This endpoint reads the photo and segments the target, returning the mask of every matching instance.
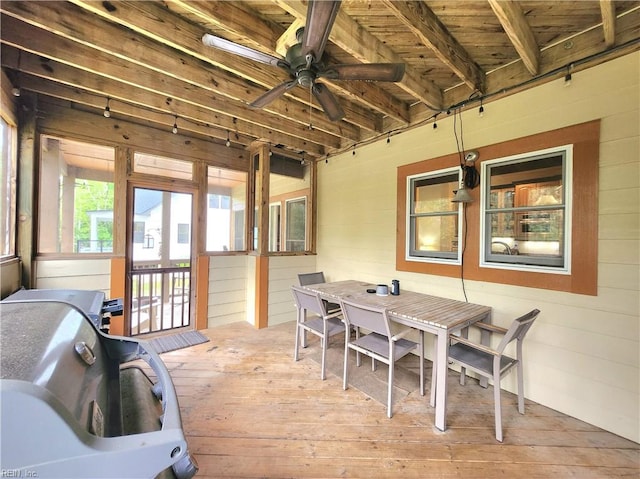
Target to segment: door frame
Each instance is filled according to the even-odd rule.
[[[129,316],[132,301],[131,294],[131,270],[133,253],[134,193],[135,188],[158,190],[174,193],[190,194],[192,196],[190,244],[190,282],[189,301],[192,306],[189,312],[189,325],[186,329],[196,329],[196,292],[198,285],[198,279],[196,274],[198,257],[198,244],[200,233],[197,222],[200,198],[200,191],[197,185],[190,183],[184,183],[174,180],[159,177],[151,179],[141,179],[131,178],[127,179],[126,198],[125,241],[124,280],[124,310],[126,314],[123,327],[124,336],[131,336],[131,320]]]

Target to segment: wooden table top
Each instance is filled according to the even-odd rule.
[[[342,298],[356,302],[360,301],[364,304],[386,308],[390,317],[394,319],[405,320],[447,330],[457,328],[462,324],[469,322],[474,322],[490,315],[491,307],[426,294],[403,290],[396,296],[390,294],[386,296],[380,296],[374,293],[367,293],[366,289],[375,289],[376,285],[370,283],[353,280],[340,281],[308,285],[303,287],[322,295],[326,299],[338,300]]]

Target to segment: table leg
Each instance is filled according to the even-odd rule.
[[[448,332],[445,328],[437,332],[437,338],[436,365],[437,369],[436,376],[436,393],[435,416],[435,424],[438,429],[442,431],[446,431],[446,408],[447,386],[448,352],[449,347]]]
[[[433,335],[433,354],[432,375],[431,384],[430,399],[430,403],[431,407],[435,407],[436,402],[437,376],[437,367],[438,361],[437,352],[438,350],[437,335]]]

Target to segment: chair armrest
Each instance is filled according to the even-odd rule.
[[[413,331],[413,329],[412,328],[408,328],[401,331],[397,334],[391,337],[391,341],[398,341],[398,340],[403,338]]]
[[[452,339],[456,341],[467,345],[473,348],[491,355],[494,356],[499,356],[500,353],[488,347],[481,344],[476,343],[465,338],[453,335],[450,335],[450,339]]]
[[[497,333],[501,334],[505,334],[508,330],[505,328],[495,325],[487,323],[479,322],[475,323],[471,325],[480,328],[478,329],[483,329],[488,331]]]

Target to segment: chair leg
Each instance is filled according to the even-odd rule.
[[[502,426],[501,415],[501,392],[500,377],[499,372],[496,374],[494,374],[494,394],[495,412],[494,410],[495,418],[495,422],[496,438],[499,442],[503,442]]]
[[[388,364],[389,369],[388,380],[388,401],[387,414],[388,418],[391,418],[393,414],[392,413],[393,390],[394,370],[394,359],[390,357],[389,366]]]
[[[324,380],[326,379],[326,365],[325,367],[327,348],[327,342],[325,338],[321,338],[322,357],[321,364],[321,379]]]
[[[420,333],[419,347],[420,349],[419,353],[420,367],[420,390],[421,396],[425,396],[425,390],[424,357],[424,331],[421,330]]]
[[[349,342],[349,337],[345,335],[345,352],[344,359],[343,380],[343,389],[346,390],[348,386],[348,370]]]
[[[523,370],[522,361],[519,361],[516,367],[517,378],[518,388],[518,410],[520,414],[525,414],[524,395],[523,374]]]
[[[294,361],[298,361],[299,357],[299,349],[300,335],[301,333],[299,324],[297,321],[296,328],[295,340],[294,353]]]

